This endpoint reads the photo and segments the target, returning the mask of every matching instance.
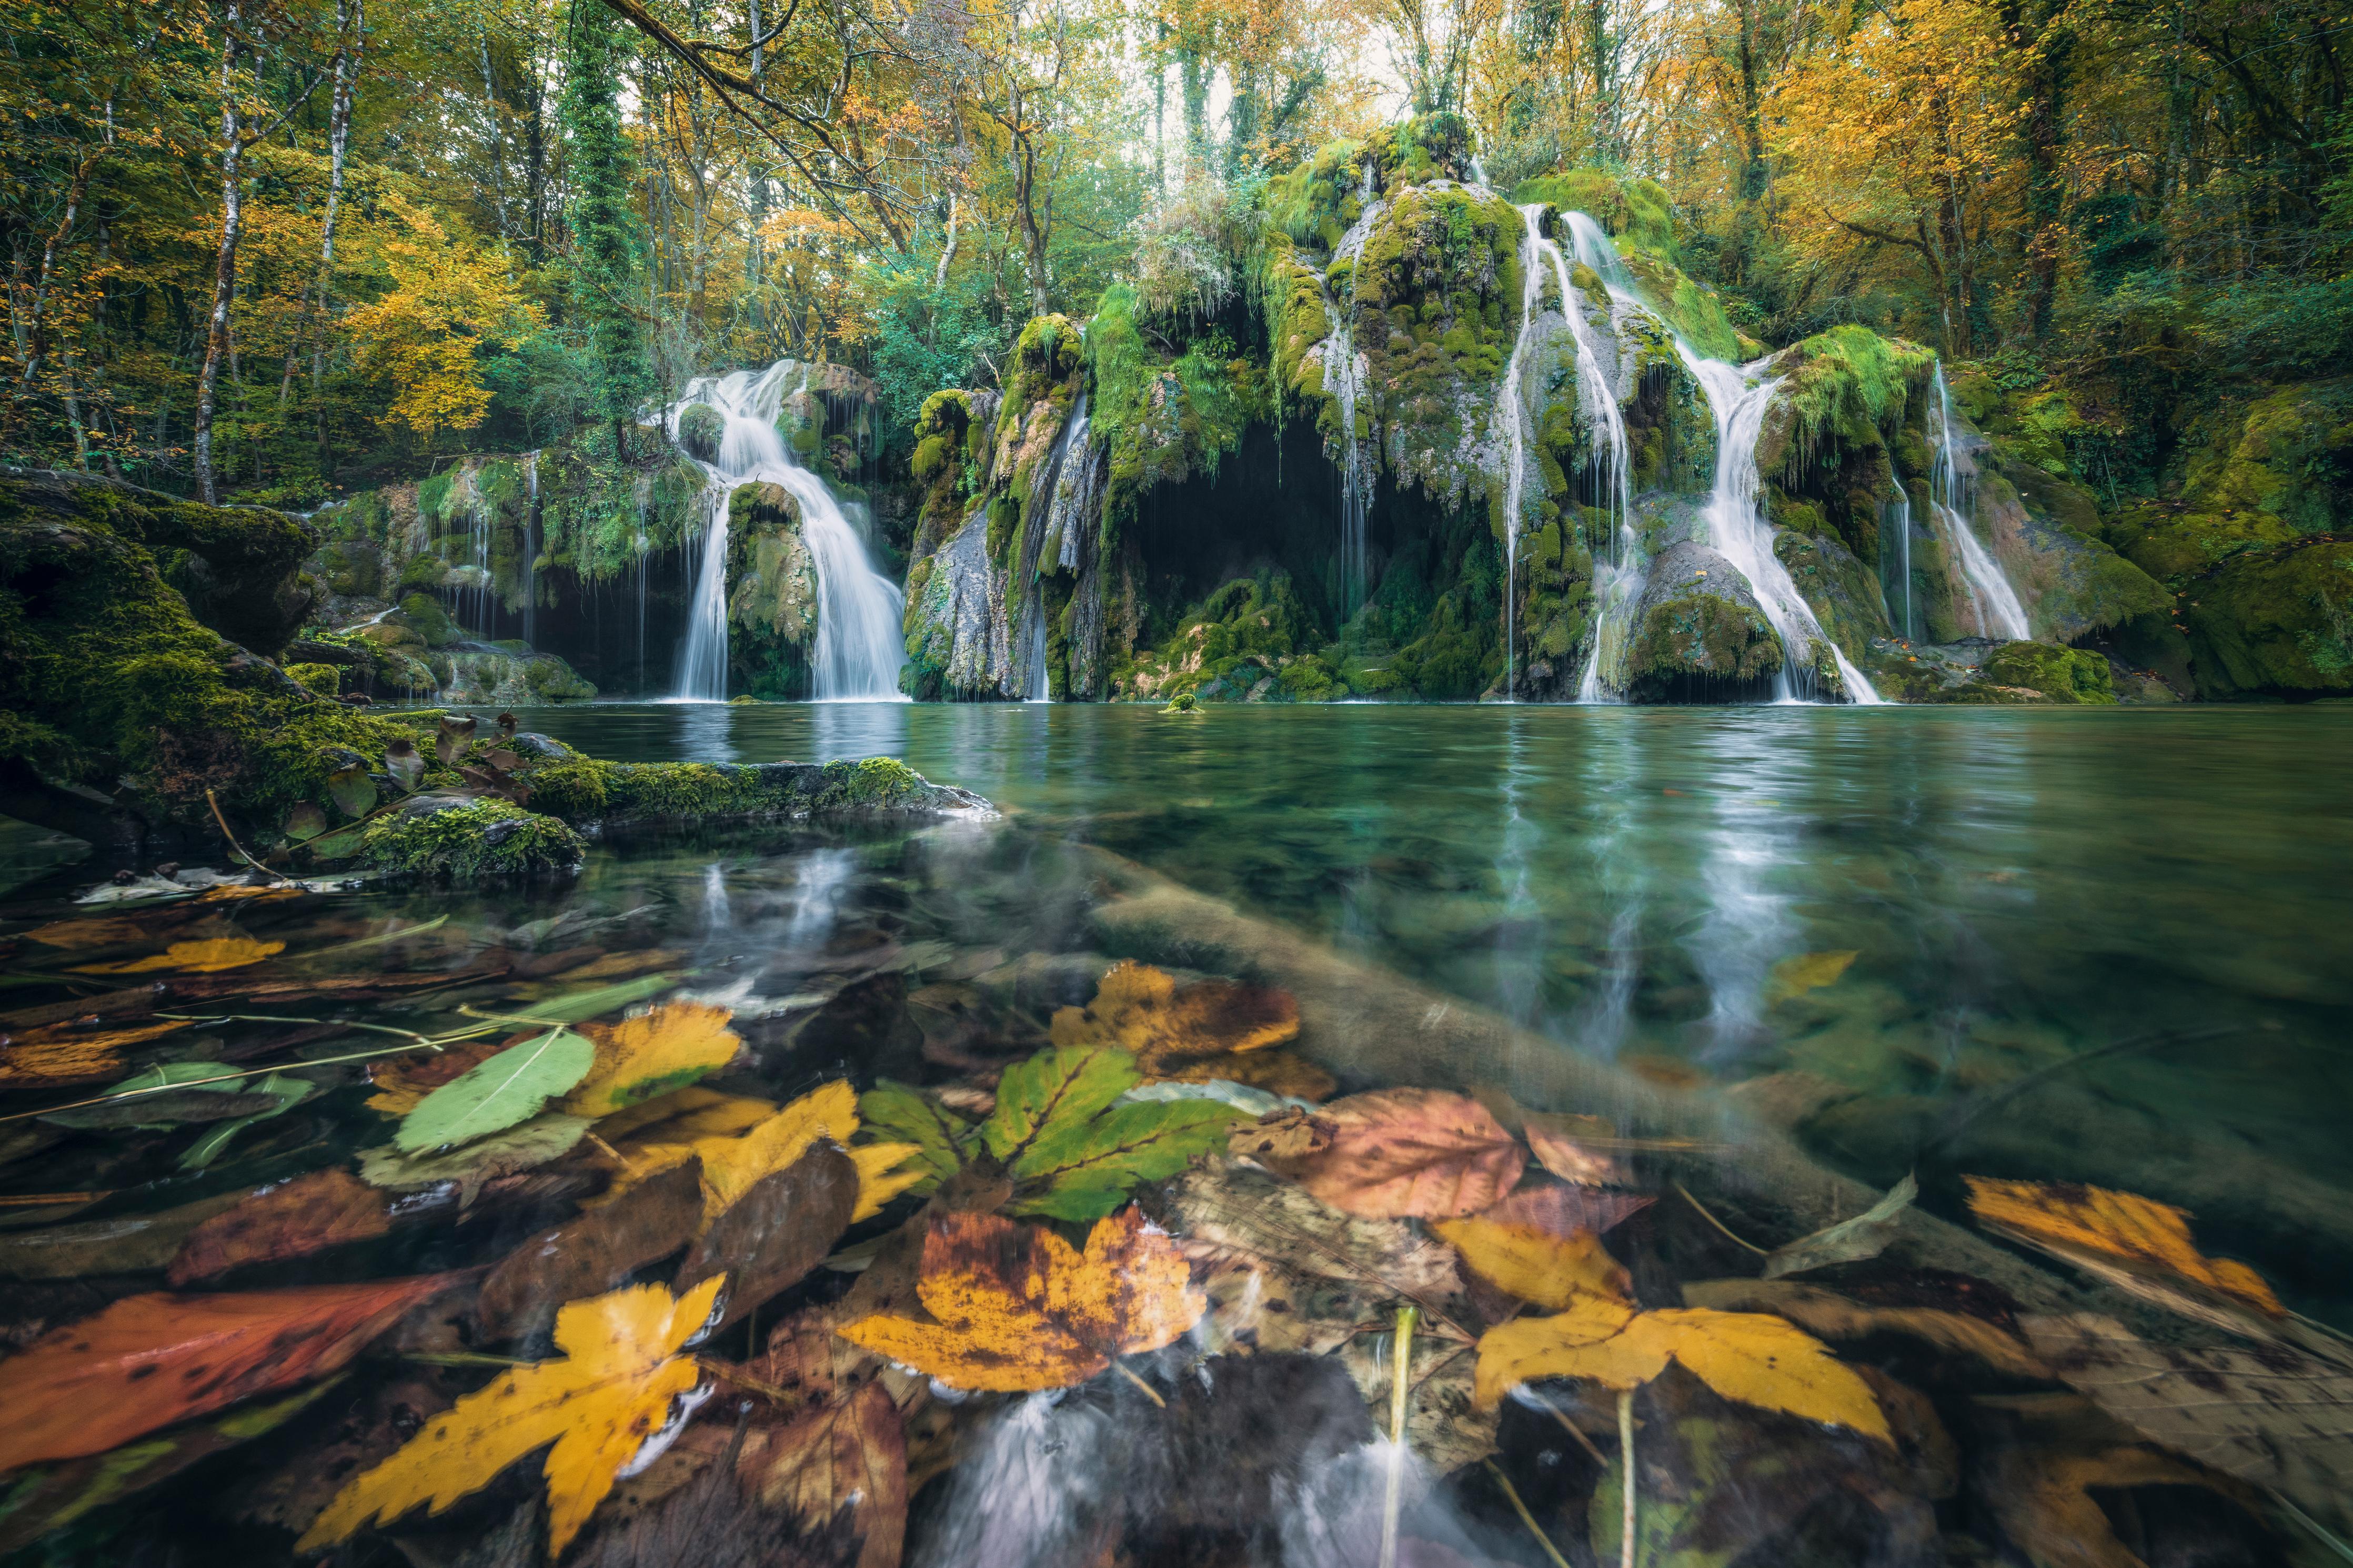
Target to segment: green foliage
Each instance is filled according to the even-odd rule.
[[[684,409],[677,417],[676,437],[679,444],[690,456],[705,462],[716,461],[725,427],[724,417],[707,404],[696,403]]]
[[[1524,182],[1510,194],[1514,205],[1543,201],[1565,212],[1581,212],[1593,218],[1612,238],[1622,254],[1639,248],[1672,264],[1679,260],[1673,208],[1667,191],[1654,181],[1620,176],[1588,167],[1543,175]]]
[[[985,384],[989,359],[1002,340],[1002,329],[990,311],[989,278],[977,268],[952,269],[944,288],[935,286],[934,272],[919,258],[881,269],[874,275],[878,297],[871,314],[874,331],[871,362],[886,429],[903,430],[915,422],[927,399],[939,388]]]
[[[493,1055],[459,1077],[433,1089],[401,1120],[394,1143],[404,1154],[461,1144],[515,1126],[539,1113],[547,1101],[576,1087],[596,1064],[595,1045],[585,1037],[560,1026]]]
[[[633,144],[623,126],[618,93],[626,65],[621,18],[604,7],[582,7],[565,30],[566,54],[561,119],[570,142],[570,184],[575,193],[568,216],[574,237],[569,295],[586,333],[586,356],[592,366],[597,407],[611,424],[617,444],[623,422],[631,417],[655,384],[637,304],[643,241],[631,191],[635,172]]]
[[[340,688],[340,669],[336,666],[314,663],[296,663],[286,667],[287,675],[309,690],[322,697],[332,698],[338,694]]]
[[[1440,178],[1462,181],[1469,179],[1470,165],[1477,151],[1477,132],[1467,118],[1451,110],[1440,109],[1376,131],[1365,144],[1366,152],[1377,160],[1380,172],[1379,184],[1384,191]]]
[[[1310,159],[1266,182],[1261,199],[1271,226],[1296,244],[1330,252],[1361,214],[1360,185],[1366,157],[1363,144],[1347,139],[1326,143]]]
[[[1173,358],[1145,340],[1136,325],[1134,295],[1124,284],[1105,291],[1084,343],[1092,374],[1091,426],[1109,449],[1109,476],[1103,514],[1106,535],[1115,535],[1147,489],[1198,475],[1215,478],[1224,457],[1238,447],[1248,425],[1270,413],[1270,389],[1266,374],[1220,331],[1202,333]]]

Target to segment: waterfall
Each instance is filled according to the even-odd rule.
[[[1341,481],[1340,619],[1345,622],[1359,609],[1368,595],[1366,520],[1372,498],[1373,473],[1356,434],[1356,411],[1367,369],[1353,344],[1354,264],[1383,205],[1373,196],[1373,165],[1368,161],[1363,169],[1358,190],[1360,215],[1335,246],[1331,263],[1351,262],[1347,302],[1336,302],[1328,287],[1328,265],[1323,300],[1330,331],[1320,353],[1324,381],[1339,403],[1341,431]]]
[[[1780,381],[1763,376],[1766,360],[1743,367],[1700,356],[1678,331],[1672,334],[1676,353],[1706,396],[1717,436],[1713,489],[1704,510],[1710,545],[1740,573],[1784,647],[1783,669],[1776,678],[1776,700],[1795,700],[1799,683],[1791,670],[1801,657],[1810,659],[1814,642],[1829,649],[1851,700],[1861,705],[1879,705],[1883,700],[1826,633],[1772,547],[1772,531],[1758,507],[1760,479],[1754,454],[1766,412]],[[1633,279],[1605,232],[1588,215],[1570,212],[1567,216],[1578,259],[1602,279],[1614,301],[1635,305]],[[1603,637],[1597,628],[1594,658],[1584,685],[1599,690]]]
[[[862,538],[822,479],[793,460],[776,425],[785,396],[807,384],[807,366],[784,359],[757,373],[745,370],[691,381],[665,420],[674,439],[680,415],[695,403],[706,404],[722,416],[725,426],[715,460],[701,464],[708,477],[702,502],[705,520],[689,605],[689,626],[680,658],[677,699],[722,701],[726,698],[728,502],[733,489],[746,483],[774,483],[786,489],[800,505],[803,536],[818,578],[818,624],[813,659],[813,696],[818,700],[901,700],[896,674],[904,661],[902,591],[874,570]],[[786,387],[797,373],[801,386]]]
[[[1023,634],[1024,700],[1050,700],[1042,576],[1050,570],[1075,571],[1080,567],[1082,544],[1095,520],[1104,472],[1101,454],[1092,438],[1087,391],[1082,391],[1043,464],[1034,474],[1029,499],[1028,513],[1039,521],[1015,566],[1023,590],[1022,609],[1028,625]]]
[[[1883,700],[1863,675],[1830,639],[1772,547],[1772,531],[1758,506],[1759,474],[1754,455],[1766,411],[1781,381],[1762,376],[1765,360],[1745,368],[1701,357],[1678,335],[1674,343],[1688,370],[1704,388],[1717,430],[1715,483],[1704,510],[1710,544],[1739,571],[1784,647],[1784,662],[1776,680],[1776,700],[1795,700],[1793,667],[1816,641],[1830,650],[1850,698],[1860,705],[1877,705]]]
[[[1522,525],[1529,439],[1528,418],[1521,391],[1527,355],[1536,321],[1542,289],[1540,224],[1545,204],[1536,203],[1519,207],[1525,229],[1521,250],[1523,279],[1520,325],[1498,394],[1496,419],[1506,427],[1508,443],[1504,525],[1506,567],[1504,595],[1505,622],[1504,652],[1505,697],[1508,701],[1515,695],[1516,539]]]
[[[1902,612],[1898,633],[1905,641],[1915,640],[1910,542],[1911,523],[1910,497],[1899,490],[1897,497],[1882,508],[1882,581],[1883,593],[1888,587],[1885,578],[1887,565],[1894,564],[1899,574],[1900,600],[1889,594],[1891,616],[1899,602]],[[1892,559],[1887,551],[1886,542],[1892,531],[1897,547]]]
[[[1933,387],[1938,426],[1931,477],[1931,512],[1956,550],[1962,579],[1980,636],[2023,641],[2031,635],[2022,605],[1998,562],[1976,535],[1974,466],[1965,468],[1955,441],[1950,395],[1939,361],[1935,371]]]

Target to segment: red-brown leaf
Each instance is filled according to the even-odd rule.
[[[154,1430],[258,1394],[292,1386],[340,1370],[406,1310],[459,1281],[463,1275],[444,1274],[356,1284],[206,1295],[144,1294],[121,1300],[95,1317],[54,1330],[7,1363],[0,1375],[0,1474],[31,1463],[104,1452]]]
[[[1318,1198],[1345,1213],[1366,1216],[1443,1218],[1474,1214],[1493,1205],[1518,1182],[1525,1163],[1526,1152],[1487,1109],[1467,1096],[1431,1089],[1400,1089],[1350,1096],[1332,1102],[1314,1112],[1314,1121],[1330,1127],[1330,1142],[1311,1153],[1292,1160],[1261,1155],[1261,1163],[1298,1181]]]
[[[167,1279],[175,1288],[215,1278],[245,1265],[305,1257],[347,1243],[371,1239],[388,1234],[394,1223],[396,1195],[369,1185],[341,1167],[319,1170],[257,1192],[237,1205],[204,1222],[187,1237],[167,1268]]]

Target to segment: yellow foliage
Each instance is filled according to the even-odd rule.
[[[396,388],[382,424],[402,426],[428,440],[442,429],[467,429],[478,425],[489,407],[491,391],[480,381],[477,353],[485,344],[509,347],[538,325],[539,312],[510,274],[503,252],[477,247],[451,235],[429,212],[387,191],[380,252],[393,286],[383,296],[349,312],[342,323],[365,372]]]
[[[860,1194],[854,1219],[865,1219],[923,1177],[923,1171],[895,1172],[916,1149],[898,1142],[848,1148],[860,1125],[855,1092],[847,1080],[834,1080],[777,1110],[763,1101],[688,1088],[624,1110],[603,1124],[628,1167],[607,1195],[617,1195],[647,1177],[696,1156],[702,1159],[704,1230],[759,1180],[789,1167],[821,1138],[846,1147],[860,1174]],[[653,1113],[651,1122],[635,1119]]]
[[[926,1233],[917,1296],[933,1321],[878,1314],[841,1327],[841,1336],[959,1388],[1007,1392],[1066,1387],[1103,1372],[1117,1355],[1160,1348],[1185,1333],[1206,1310],[1206,1298],[1190,1284],[1189,1268],[1169,1237],[1151,1228],[1134,1206],[1094,1225],[1082,1255],[1050,1230],[987,1214],[952,1213],[934,1218]]]
[[[725,1277],[717,1275],[676,1299],[660,1284],[636,1286],[565,1305],[558,1313],[553,1338],[565,1358],[509,1370],[436,1418],[391,1458],[352,1481],[311,1523],[296,1550],[311,1553],[347,1537],[370,1521],[389,1520],[429,1500],[434,1515],[488,1483],[505,1467],[552,1442],[543,1468],[548,1488],[550,1557],[559,1558],[643,1442],[666,1424],[672,1399],[694,1387],[700,1376],[691,1360],[676,1354],[709,1319]]]
[[[2168,1278],[2199,1287],[2272,1318],[2284,1317],[2286,1310],[2262,1277],[2243,1263],[2205,1258],[2191,1242],[2188,1211],[2128,1193],[2073,1184],[2038,1184],[1966,1176],[1972,1213],[1985,1225],[2115,1278],[2116,1272],[2162,1281]]]
[[[1430,1228],[1454,1247],[1468,1268],[1504,1293],[1538,1306],[1556,1310],[1567,1308],[1580,1295],[1621,1298],[1630,1285],[1627,1274],[1590,1231],[1578,1231],[1566,1237],[1539,1228],[1476,1216],[1434,1223]]]
[[[1550,1377],[1588,1379],[1621,1392],[1647,1383],[1676,1361],[1726,1399],[1857,1430],[1892,1446],[1892,1435],[1870,1387],[1856,1372],[1836,1360],[1821,1343],[1779,1317],[1688,1308],[1645,1312],[1605,1295],[1584,1295],[1557,1316],[1511,1321],[1488,1331],[1479,1342],[1476,1388],[1480,1404],[1492,1406],[1517,1384]]]
[[[612,1025],[587,1024],[581,1030],[596,1046],[596,1062],[587,1078],[563,1100],[558,1109],[576,1116],[601,1117],[684,1086],[731,1061],[741,1047],[741,1039],[727,1027],[733,1015],[727,1008],[692,1002],[674,1002]]]
[[[75,966],[75,973],[123,973],[165,971],[190,973],[214,973],[250,965],[285,950],[284,941],[261,942],[247,938],[218,938],[172,943],[163,953],[120,963]]]

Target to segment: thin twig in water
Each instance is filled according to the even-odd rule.
[[[294,955],[301,960],[367,948],[430,931],[447,923],[452,916],[445,914],[433,920]]]
[[[236,856],[254,869],[276,878],[282,883],[294,883],[297,879],[262,865],[259,860],[243,849],[227,823],[213,789],[207,787],[206,794],[208,804],[227,844]]]
[[[480,1352],[413,1352],[403,1353],[402,1359],[424,1364],[450,1367],[470,1366],[492,1366],[508,1369],[538,1364],[521,1359]]]
[[[586,1133],[586,1141],[618,1165],[625,1173],[634,1171],[631,1163],[612,1145],[592,1131]]]
[[[1490,1459],[1485,1462],[1487,1469],[1493,1475],[1518,1516],[1556,1568],[1570,1568],[1570,1564],[1545,1533],[1504,1473]]]
[[[1610,1462],[1590,1437],[1572,1423],[1565,1413],[1547,1400],[1540,1400],[1524,1391],[1523,1395],[1552,1416],[1588,1455],[1596,1463],[1606,1470]]]
[[[715,1377],[779,1404],[788,1405],[804,1403],[804,1396],[797,1396],[785,1389],[744,1373],[739,1369],[728,1364],[697,1357],[694,1363],[702,1370]]]
[[[1681,1184],[1676,1183],[1675,1189],[1701,1216],[1721,1234],[1737,1245],[1760,1257],[1770,1257],[1771,1249],[1756,1246],[1733,1232],[1719,1220]]]
[[[207,1086],[282,1072],[290,1068],[329,1066],[383,1059],[388,1057],[409,1054],[415,1047],[395,1051],[379,1050],[314,1058],[228,1072],[206,1078],[148,1085],[54,1106],[0,1115],[0,1122],[44,1117],[63,1111],[139,1098],[143,1096]]]
[[[271,1016],[231,1015],[183,1015],[158,1011],[154,1016],[168,1019],[207,1024],[247,1022],[336,1027],[400,1036],[416,1042],[416,1048],[440,1051],[443,1047],[436,1039],[406,1028],[360,1022]]]
[[[1380,1542],[1379,1568],[1395,1568],[1398,1552],[1407,1418],[1411,1387],[1410,1355],[1418,1309],[1410,1305],[1398,1307],[1392,1387],[1391,1441]]]
[[[1131,1369],[1123,1363],[1114,1360],[1112,1364],[1157,1406],[1164,1410],[1167,1408],[1166,1399]]]

